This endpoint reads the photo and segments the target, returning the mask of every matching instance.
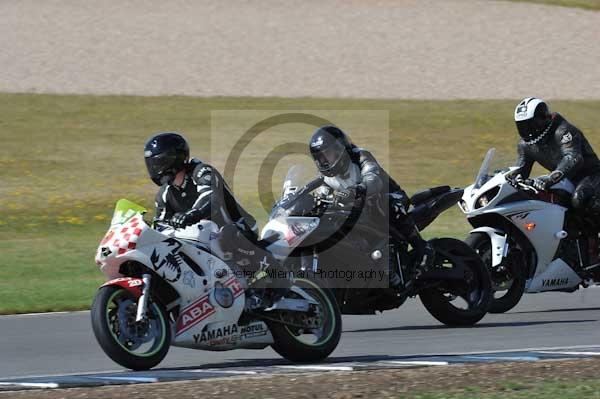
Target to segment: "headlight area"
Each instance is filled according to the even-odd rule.
[[[480,195],[475,202],[475,209],[479,209],[484,207],[488,205],[498,194],[500,190],[500,186],[497,186],[493,188]]]
[[[459,208],[460,208],[463,213],[468,213],[468,207],[467,202],[461,199],[458,203]]]

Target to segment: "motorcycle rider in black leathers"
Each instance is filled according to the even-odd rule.
[[[557,113],[551,113],[548,106],[543,100],[536,98],[525,98],[516,107],[514,116],[517,128],[521,139],[518,145],[518,157],[516,166],[520,167],[520,173],[523,178],[529,178],[534,162],[538,163],[551,172],[533,179],[534,187],[539,190],[546,190],[564,178],[570,179],[576,186],[572,199],[572,206],[579,214],[591,214],[600,217],[600,161],[582,132]]]
[[[202,220],[211,220],[220,227],[219,239],[222,249],[233,256],[233,262],[242,268],[245,276],[250,277],[259,269],[257,265],[277,267],[278,263],[258,241],[256,223],[255,219],[238,203],[232,192],[218,171],[209,165],[198,160],[189,158],[189,147],[187,142],[180,134],[172,132],[158,133],[148,140],[144,149],[145,162],[152,181],[161,187],[156,196],[156,209],[155,222],[163,222],[175,228],[181,228],[198,223]],[[287,281],[277,280],[285,288]]]
[[[197,223],[203,219],[211,220],[221,227],[234,223],[248,231],[256,231],[256,221],[238,202],[218,171],[196,159],[189,159],[189,146],[185,139],[179,134],[172,132],[156,134],[145,145],[145,162],[152,181],[160,187],[159,191],[156,196],[156,213],[155,220],[165,222],[176,228],[181,228]]]
[[[410,199],[402,189],[383,169],[377,162],[371,153],[353,144],[345,133],[336,126],[328,125],[316,129],[310,141],[310,152],[325,182],[316,192],[317,198],[325,198],[331,195],[336,196],[356,198],[360,203],[370,207],[377,203],[377,198],[385,197],[383,203],[387,203],[389,211],[381,211],[382,215],[388,212],[389,224],[406,238],[415,251],[416,256],[417,274],[425,270],[433,263],[434,253],[433,247],[421,237],[413,219],[406,213],[410,203]],[[390,275],[390,282],[395,285],[394,276]]]

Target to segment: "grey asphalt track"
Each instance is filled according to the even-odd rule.
[[[502,315],[487,315],[476,328],[447,329],[428,315],[418,300],[411,300],[400,309],[373,316],[344,316],[344,333],[338,349],[333,353],[332,358],[357,358],[370,355],[421,355],[505,350],[561,346],[596,345],[600,344],[600,289],[591,288],[572,294],[557,293],[528,295],[512,312]],[[10,377],[106,371],[118,371],[123,369],[105,356],[95,341],[91,330],[88,311],[62,314],[0,316],[0,379]],[[160,367],[180,367],[219,366],[240,360],[265,359],[281,360],[278,355],[269,349],[259,351],[241,350],[226,352],[207,352],[173,348]]]

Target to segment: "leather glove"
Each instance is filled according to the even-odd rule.
[[[361,183],[361,184],[356,185],[355,188],[356,195],[357,197],[359,196],[364,198],[367,194],[367,189],[365,185]]]
[[[350,187],[342,191],[335,191],[334,195],[337,203],[343,207],[347,207],[358,208],[362,208],[365,198],[364,193],[366,190],[363,191],[359,186],[353,186],[355,187]]]
[[[367,195],[367,191],[366,187],[362,184],[358,184],[354,189],[354,194],[355,200],[354,207],[359,209],[364,207],[366,201]]]
[[[560,181],[563,175],[563,173],[559,171],[555,171],[547,175],[543,175],[538,177],[533,180],[533,185],[537,190],[544,191],[548,190],[550,187]]]
[[[517,175],[506,176],[508,177],[506,179],[509,184],[514,187],[518,187],[518,183],[524,181],[524,179],[522,175],[521,174],[517,174]]]
[[[199,222],[202,218],[202,211],[195,209],[185,212],[178,212],[173,215],[170,222],[171,226],[175,228],[183,228],[188,226]]]

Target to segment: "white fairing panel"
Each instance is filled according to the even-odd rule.
[[[488,227],[481,227],[471,231],[470,233],[483,233],[488,235],[490,239],[492,252],[492,268],[501,264],[503,259],[506,255],[506,244],[507,238],[505,233],[497,229],[492,228]]]
[[[560,238],[557,238],[557,233],[563,230],[564,219],[566,208],[558,206],[550,206],[546,203],[541,201],[522,201],[503,205],[496,210],[512,222],[525,236],[532,244],[536,252],[538,260],[535,275],[543,273],[554,258],[560,242]]]
[[[262,349],[274,343],[273,338],[266,324],[261,321],[255,321],[243,326],[237,324],[230,321],[209,323],[203,325],[202,329],[196,329],[193,333],[187,334],[187,339],[179,339],[175,346],[215,351],[222,351],[234,349]]]
[[[278,235],[279,239],[267,248],[275,257],[280,259],[286,257],[311,233],[318,227],[320,220],[316,217],[307,217],[292,216],[288,217],[281,217],[272,219],[266,224],[261,233],[261,239],[274,235]]]
[[[526,292],[530,293],[574,288],[582,281],[581,279],[570,266],[561,259],[556,259],[541,273],[537,274],[534,278],[527,281],[526,286]]]

